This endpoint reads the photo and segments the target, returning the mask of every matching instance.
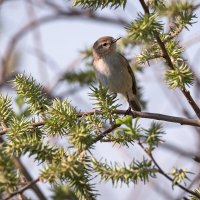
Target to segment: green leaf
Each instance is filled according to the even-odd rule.
[[[52,200],[78,200],[78,199],[75,194],[73,190],[68,186],[70,185],[55,185],[51,191],[53,192],[53,195],[51,197]]]
[[[149,177],[155,177],[155,174],[157,171],[154,167],[151,161],[143,159],[143,161],[139,162],[140,161],[135,161],[131,162],[128,166],[124,163],[123,165],[116,162],[114,163],[110,163],[110,166],[106,161],[103,163],[94,159],[93,160],[94,170],[100,175],[101,179],[107,181],[111,180],[113,185],[115,185],[120,182],[121,183],[129,184],[132,183],[136,184],[140,181],[142,181],[145,183],[149,181]]]
[[[60,135],[60,136],[68,134],[68,132],[73,125],[74,127],[77,123],[77,117],[75,108],[73,108],[67,100],[66,100],[62,102],[58,99],[54,99],[56,100],[53,100],[52,105],[47,107],[48,110],[46,112],[46,117],[44,120],[45,124],[44,129],[48,135]]]
[[[164,133],[163,128],[161,123],[159,123],[153,122],[150,127],[149,129],[143,129],[144,133],[143,138],[144,141],[142,142],[148,145],[148,149],[147,150],[151,152],[153,150],[159,145],[159,143],[163,142],[163,139],[162,141],[161,137]]]
[[[109,120],[114,119],[114,120],[118,118],[118,115],[112,113],[121,105],[116,103],[118,101],[117,96],[117,95],[113,93],[109,93],[107,88],[104,88],[100,83],[98,88],[92,85],[91,84],[90,88],[92,92],[88,95],[96,102],[92,105],[94,105],[95,109],[97,109],[101,110],[102,116],[102,118],[106,120],[109,119]]]
[[[141,64],[145,64],[146,62],[149,63],[149,61],[160,58],[164,57],[162,55],[162,53],[157,43],[149,43],[147,44],[146,44],[142,50],[142,52],[138,55],[136,57],[137,62]]]
[[[138,14],[138,18],[129,25],[126,29],[127,29],[128,37],[129,38],[134,41],[145,41],[145,42],[150,41],[152,42],[153,37],[154,39],[155,33],[159,33],[158,34],[163,31],[163,24],[157,21],[157,14],[150,14],[152,15],[146,14],[140,14],[142,13]]]
[[[11,98],[7,97],[9,96],[4,96],[0,94],[0,122],[3,127],[4,125],[8,126],[8,125],[12,120],[12,118],[14,114],[13,110],[11,106]]]
[[[48,99],[43,91],[42,87],[40,84],[36,84],[36,82],[31,76],[27,77],[23,74],[18,74],[14,80],[12,81],[15,83],[15,87],[18,95],[23,98],[24,98],[26,103],[28,104],[30,112],[33,114],[39,114],[39,113],[43,114],[47,108],[48,105],[50,105],[50,100]]]
[[[6,192],[11,193],[17,190],[20,185],[20,179],[18,175],[17,171],[14,165],[12,160],[11,155],[6,152],[5,151],[5,147],[2,143],[0,146],[0,193],[2,192]]]
[[[131,143],[131,145],[135,143],[134,142],[140,138],[141,134],[140,132],[141,130],[137,122],[138,122],[138,117],[135,121],[134,125],[133,127],[132,120],[133,120],[131,116],[125,116],[124,118],[116,120],[116,124],[121,125],[125,125],[125,127],[117,128],[114,132],[107,135],[106,139],[103,140],[105,141],[109,141],[114,143],[115,144],[119,144],[128,147]]]
[[[167,84],[168,82],[169,87],[173,89],[178,87],[182,90],[184,89],[185,85],[188,86],[192,85],[194,80],[193,74],[192,73],[190,69],[187,64],[183,63],[180,67],[178,66],[177,65],[175,69],[170,69],[166,71],[165,77]]]
[[[93,126],[86,122],[85,124],[83,121],[79,121],[77,125],[72,128],[69,133],[69,140],[71,144],[81,152],[86,149],[91,148],[91,146],[87,146],[90,145],[95,137],[95,135],[93,133]]]
[[[59,182],[57,181],[61,181],[64,183],[68,183],[75,193],[78,199],[82,200],[86,200],[90,199],[91,200],[95,200],[97,195],[96,190],[94,190],[93,186],[90,182],[91,179],[89,161],[87,157],[83,158],[80,159],[80,155],[74,155],[68,156],[64,158],[57,163],[53,163],[49,165],[42,171],[41,175],[42,179],[44,179],[48,181],[52,184]]]
[[[62,157],[65,156],[65,152],[62,147],[52,147],[48,142],[44,142],[43,132],[39,129],[41,128],[31,126],[31,122],[24,118],[19,119],[17,118],[13,118],[12,122],[12,126],[7,134],[8,137],[8,141],[6,145],[6,152],[10,154],[18,157],[24,154],[28,153],[29,156],[35,156],[35,160],[42,162],[52,162],[52,160],[58,160]]]
[[[185,181],[188,180],[189,180],[188,175],[189,174],[193,174],[187,169],[178,169],[174,168],[170,173],[173,177],[172,187],[178,183],[180,183],[184,182],[184,184],[186,184]]]
[[[116,124],[119,125],[125,124],[129,126],[130,127],[132,127],[132,116],[126,115],[128,116],[123,117],[125,118],[120,118],[116,120]]]

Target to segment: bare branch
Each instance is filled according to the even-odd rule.
[[[14,196],[20,194],[24,193],[23,192],[31,187],[33,186],[31,185],[35,185],[40,179],[40,177],[38,177],[38,178],[30,182],[22,188],[19,190],[10,194],[9,196],[3,199],[4,200],[8,200],[12,198]]]

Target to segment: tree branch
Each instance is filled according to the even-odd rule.
[[[181,124],[182,125],[188,125],[198,127],[200,127],[200,120],[196,119],[191,119],[187,118],[177,117],[161,114],[157,113],[141,112],[135,111],[130,111],[128,114],[126,110],[117,110],[113,112],[113,114],[126,115],[130,115],[134,118],[138,117],[141,118],[151,119],[168,122]],[[81,117],[85,115],[95,115],[93,114],[101,115],[102,113],[101,111],[97,110],[91,110],[93,111],[83,112],[78,112],[76,116]],[[32,123],[31,126],[36,127],[42,126],[44,125],[44,121],[37,121],[39,122]],[[11,129],[9,128],[5,128],[0,131],[0,136],[5,134]]]
[[[21,158],[13,157],[12,160],[15,166],[18,168],[25,178],[27,182],[32,182],[33,180],[33,179],[29,173],[29,172],[23,164],[21,160],[19,159]],[[29,188],[33,190],[40,200],[47,200],[45,196],[41,190],[38,185],[34,184],[32,184]]]
[[[31,126],[34,127],[38,127],[44,125],[44,122],[42,121],[37,121],[39,122],[32,123]],[[10,131],[10,128],[4,128],[4,129],[0,131],[0,136],[5,134],[6,132]]]
[[[149,153],[140,141],[139,140],[138,144],[145,152],[150,158],[153,162],[157,168],[159,173],[163,175],[165,177],[172,182],[173,182],[173,179],[166,173],[164,171],[159,165],[150,151]],[[177,186],[188,193],[193,195],[194,196],[198,198],[200,198],[200,195],[199,195],[193,191],[188,189],[179,183],[178,182],[174,184]]]
[[[158,33],[155,33],[154,36],[157,41],[158,45],[159,45],[161,50],[163,54],[163,58],[164,58],[168,65],[171,69],[174,69],[174,66],[172,61],[168,53],[164,43],[163,42],[160,37]],[[198,117],[199,119],[200,117],[200,109],[199,107],[194,100],[190,94],[190,92],[185,89],[187,88],[184,88],[184,89],[180,91],[183,93],[191,107],[192,107],[194,111]],[[142,5],[143,8],[145,13],[149,15],[150,14],[149,9],[144,0],[139,0],[141,5]]]
[[[142,118],[153,119],[161,121],[171,122],[174,123],[178,123],[182,125],[188,125],[200,127],[200,120],[191,119],[179,117],[177,117],[166,115],[161,114],[157,113],[141,112],[135,111],[131,111],[130,114],[131,116],[132,114],[133,118],[138,117]],[[126,111],[121,110],[117,110],[116,113],[119,114],[126,114]]]
[[[161,174],[166,177],[166,178],[172,182],[173,182],[173,180],[169,175],[165,173],[154,158],[152,154],[150,153],[149,155],[151,159],[155,165],[159,170],[160,174]],[[177,182],[177,183],[174,184],[179,187],[188,193],[192,194],[192,195],[197,197],[200,198],[200,195],[196,193],[191,190],[188,189]]]
[[[95,138],[92,142],[92,143],[87,146],[90,146],[94,144],[104,138],[107,134],[111,132],[115,129],[119,127],[121,125],[115,124],[114,124],[109,128],[107,129],[102,133]]]
[[[30,182],[22,188],[17,191],[12,193],[7,197],[2,200],[8,200],[12,198],[14,196],[18,194],[21,194],[26,190],[30,188],[37,183],[40,179],[40,177],[38,177],[38,178]]]

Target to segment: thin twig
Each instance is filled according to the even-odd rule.
[[[17,169],[19,169],[19,170],[23,175],[25,178],[26,182],[32,182],[33,180],[33,179],[29,172],[24,165],[20,159],[21,158],[15,157],[13,157],[12,160]],[[39,189],[38,185],[35,184],[31,186],[30,189],[32,189],[40,200],[47,200],[47,199],[40,188]]]
[[[200,120],[191,119],[187,118],[177,117],[166,115],[161,114],[157,113],[141,112],[135,111],[133,111],[129,113],[135,118],[136,117],[151,119],[155,119],[156,120],[170,122],[174,123],[178,123],[182,125],[187,125],[196,126],[200,127]],[[117,111],[115,111],[119,114],[125,114],[125,111],[119,111],[121,110]]]
[[[31,187],[32,187],[32,185],[36,184],[40,179],[40,177],[38,177],[38,178],[30,182],[22,188],[17,191],[12,193],[7,197],[2,200],[8,200],[12,198],[14,196],[18,194],[22,194],[23,192]]]
[[[173,180],[169,175],[165,173],[154,158],[152,154],[150,152],[149,155],[151,159],[155,165],[159,170],[160,174],[161,174],[166,177],[166,178],[172,182],[173,182]],[[200,198],[200,195],[191,190],[188,189],[177,182],[174,184],[179,187],[188,193],[189,193],[196,197]]]
[[[44,122],[42,121],[37,121],[39,122],[32,123],[31,126],[34,127],[38,127],[44,125]],[[4,128],[4,129],[0,131],[0,136],[5,134],[7,132],[11,130],[11,128]]]
[[[121,125],[115,124],[114,124],[109,128],[104,131],[104,132],[99,135],[93,140],[91,144],[88,145],[90,146],[94,144],[102,139],[108,134],[120,126]]]
[[[159,165],[155,159],[151,152],[147,151],[146,149],[140,141],[139,140],[138,144],[145,152],[150,158],[153,162],[157,168],[159,173],[163,175],[165,177],[172,182],[173,182],[173,179],[166,173],[164,171]],[[193,191],[188,189],[182,185],[177,182],[174,184],[177,186],[188,193],[194,195],[196,197],[200,198],[200,195],[199,195]]]
[[[157,113],[142,112],[134,111],[130,111],[128,114],[126,110],[117,110],[113,112],[113,114],[126,115],[130,115],[134,118],[138,117],[141,118],[152,119],[156,120],[169,122],[174,123],[178,123],[182,125],[189,125],[191,126],[200,127],[200,120],[178,117],[171,116]],[[76,116],[81,117],[85,115],[95,115],[93,114],[101,115],[102,113],[101,111],[97,110],[91,110],[93,111],[84,112],[80,112],[76,114],[78,115]],[[32,123],[31,126],[35,127],[42,126],[45,124],[44,121],[37,121],[39,122]],[[0,136],[5,134],[6,132],[10,131],[10,128],[4,128],[4,129],[0,131]]]

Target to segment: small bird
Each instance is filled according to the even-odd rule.
[[[129,103],[129,109],[130,107],[135,111],[141,111],[141,108],[140,103],[137,98],[137,93],[136,82],[134,74],[126,58],[118,52],[117,53],[116,46],[116,42],[121,38],[114,39],[113,37],[109,36],[105,36],[100,38],[94,43],[93,48],[93,56],[94,62],[93,60],[94,69],[97,79],[100,81],[103,86],[108,88],[110,92],[116,93],[120,93],[127,98],[127,100]]]

